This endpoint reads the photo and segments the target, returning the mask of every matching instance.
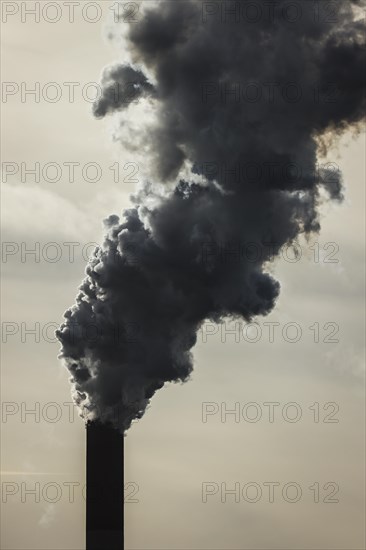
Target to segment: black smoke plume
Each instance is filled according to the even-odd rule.
[[[208,319],[218,322],[227,316],[249,319],[270,313],[280,292],[280,284],[267,271],[268,264],[283,246],[320,229],[318,207],[322,200],[342,200],[341,174],[336,170],[317,169],[317,152],[335,136],[352,127],[357,129],[365,113],[365,63],[364,24],[357,11],[364,6],[361,1],[341,0],[329,3],[304,1],[250,2],[253,11],[244,10],[246,2],[208,2],[191,0],[141,3],[137,20],[131,22],[125,35],[124,53],[129,59],[103,73],[103,94],[94,106],[95,116],[102,117],[112,112],[121,119],[118,137],[124,148],[142,156],[150,176],[132,199],[132,208],[124,212],[122,221],[114,214],[107,219],[104,243],[94,251],[74,306],[65,313],[65,320],[57,335],[62,344],[61,356],[72,375],[73,395],[85,418],[112,422],[122,431],[143,414],[153,394],[168,381],[186,381],[192,370],[192,351],[200,325]],[[235,249],[248,242],[252,252],[235,261]],[[138,114],[142,106],[151,114],[150,119]],[[131,124],[139,145],[131,139]],[[323,6],[331,3],[332,13]]]

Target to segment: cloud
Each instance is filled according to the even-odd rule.
[[[51,524],[55,521],[56,513],[56,509],[55,504],[47,504],[40,519],[38,523],[41,527],[45,529],[49,528]]]

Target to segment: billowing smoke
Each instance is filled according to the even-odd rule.
[[[86,418],[112,422],[122,431],[143,414],[153,394],[168,381],[186,381],[193,366],[191,351],[200,325],[208,319],[218,322],[228,316],[249,319],[272,311],[281,286],[268,272],[268,264],[283,246],[320,229],[318,207],[323,200],[342,200],[342,178],[337,170],[317,167],[317,151],[335,136],[352,126],[357,128],[365,112],[364,25],[356,13],[362,6],[360,1],[340,0],[331,3],[303,1],[251,2],[251,10],[244,10],[246,2],[181,1],[145,2],[125,34],[124,54],[129,60],[104,71],[102,95],[93,107],[97,118],[112,113],[120,120],[117,136],[124,148],[140,156],[151,176],[132,198],[132,208],[124,212],[122,219],[112,214],[105,222],[106,238],[89,263],[74,306],[65,313],[66,319],[57,334],[62,344],[61,355],[71,373],[74,398]],[[238,255],[244,244],[247,253]]]

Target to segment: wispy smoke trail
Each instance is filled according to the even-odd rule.
[[[248,319],[271,312],[281,287],[265,267],[282,246],[295,240],[302,233],[319,232],[318,204],[325,198],[342,200],[341,174],[316,169],[318,144],[360,122],[365,112],[364,24],[355,17],[354,8],[362,6],[360,1],[337,0],[332,18],[314,12],[314,2],[296,1],[301,16],[291,23],[283,14],[284,1],[278,1],[267,15],[268,2],[256,2],[263,12],[258,22],[224,15],[214,7],[222,4],[197,1],[145,3],[138,20],[129,25],[125,44],[132,64],[123,63],[106,70],[103,79],[103,94],[93,108],[97,118],[117,111],[122,120],[118,137],[123,147],[141,155],[151,178],[133,199],[133,207],[125,212],[121,221],[114,215],[105,220],[107,235],[89,263],[75,305],[64,314],[66,319],[57,334],[62,344],[62,357],[72,375],[74,399],[86,417],[112,421],[122,431],[129,427],[133,419],[142,417],[151,396],[168,381],[186,381],[192,370],[191,349],[196,341],[196,332],[205,319],[219,321],[227,315]],[[255,254],[238,262],[224,261],[218,250],[230,250],[239,243],[251,243]],[[86,328],[94,325],[96,338],[86,337]],[[147,118],[137,114],[142,107],[154,115]],[[128,100],[115,92],[118,87],[128,91]]]

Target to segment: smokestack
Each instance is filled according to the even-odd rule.
[[[123,505],[124,501],[124,472],[123,468],[124,436],[110,424],[103,424],[98,421],[89,421],[86,425],[87,442],[86,461],[87,497],[86,516],[86,550],[123,550],[124,532]]]

